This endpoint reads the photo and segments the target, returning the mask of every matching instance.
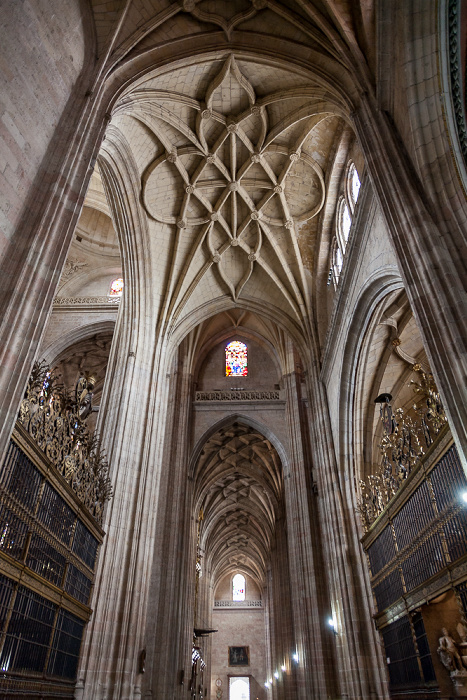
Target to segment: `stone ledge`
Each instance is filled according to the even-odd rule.
[[[53,304],[54,308],[69,309],[81,308],[83,307],[97,309],[118,309],[121,301],[121,297],[103,296],[96,296],[92,297],[54,297]]]
[[[262,600],[233,601],[231,600],[219,600],[214,602],[214,609],[250,609],[252,608],[263,609],[263,605]]]

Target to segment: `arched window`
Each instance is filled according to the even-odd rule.
[[[349,237],[352,221],[352,219],[349,207],[346,201],[342,200],[340,209],[339,226],[341,242],[342,247],[345,253],[345,247],[347,243]]]
[[[358,198],[361,183],[354,163],[351,162],[346,169],[346,175],[344,179],[343,192],[339,198],[336,210],[335,227],[335,236],[331,247],[330,268],[328,279],[328,285],[333,281],[335,287],[337,286],[343,264],[352,225],[352,220],[356,202]]]
[[[348,175],[348,185],[349,199],[354,207],[358,198],[361,184],[359,176],[354,163],[352,163],[349,168]]]
[[[340,248],[336,240],[335,242],[333,253],[332,265],[333,271],[333,277],[336,285],[338,282],[342,268],[343,264],[343,256]]]
[[[224,376],[247,376],[248,372],[247,361],[247,345],[239,341],[232,341],[225,347],[226,375]]]
[[[245,578],[242,574],[237,574],[233,577],[232,584],[232,601],[245,601]]]
[[[112,281],[112,282],[110,286],[109,296],[121,296],[122,294],[124,285],[123,278],[117,278]]]

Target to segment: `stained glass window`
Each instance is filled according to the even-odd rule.
[[[114,280],[111,283],[109,295],[114,296],[121,296],[122,294],[124,283],[122,278],[118,278]]]
[[[234,375],[241,376],[247,376],[248,372],[247,363],[247,345],[239,341],[232,341],[225,347],[226,367],[226,376],[230,376]]]
[[[232,584],[232,592],[233,596],[232,597],[233,601],[245,601],[245,578],[242,574],[237,574],[233,577]]]
[[[355,204],[358,198],[360,187],[361,185],[357,170],[356,169],[353,163],[349,170],[350,194],[353,204]]]
[[[347,204],[348,203],[344,203],[342,207],[341,214],[341,230],[343,239],[345,243],[347,243],[349,236],[352,220],[349,208]]]

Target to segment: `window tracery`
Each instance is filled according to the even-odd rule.
[[[247,355],[248,353],[246,344],[245,344],[240,341],[232,341],[225,347],[226,377],[234,375],[239,376],[247,376],[248,372],[248,359]]]
[[[331,252],[331,265],[329,274],[328,283],[329,284],[333,282],[335,287],[337,286],[342,268],[343,264],[343,256],[336,237],[335,237],[333,241]]]

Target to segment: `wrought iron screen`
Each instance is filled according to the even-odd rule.
[[[378,611],[382,612],[400,598],[438,574],[458,559],[467,554],[467,510],[461,499],[461,494],[467,487],[467,483],[456,448],[453,444],[431,467],[425,466],[425,472],[413,486],[409,483],[397,493],[402,505],[395,505],[391,510],[391,502],[381,517],[385,517],[384,526],[376,522],[362,540],[367,555],[372,578],[372,585]]]
[[[14,434],[0,472],[0,668],[3,675],[0,679],[0,694],[3,685],[20,676],[62,679],[68,681],[75,678],[83,630],[91,612],[88,606],[99,544],[102,540],[103,532],[90,514],[84,514],[82,505],[59,474],[50,479],[46,461],[39,459],[35,464],[25,451],[29,451],[27,437],[24,448],[21,442],[26,438]]]
[[[391,687],[404,686],[420,683],[422,680],[417,652],[415,646],[410,622],[407,615],[384,628],[382,632],[386,656],[388,661],[388,665]]]

